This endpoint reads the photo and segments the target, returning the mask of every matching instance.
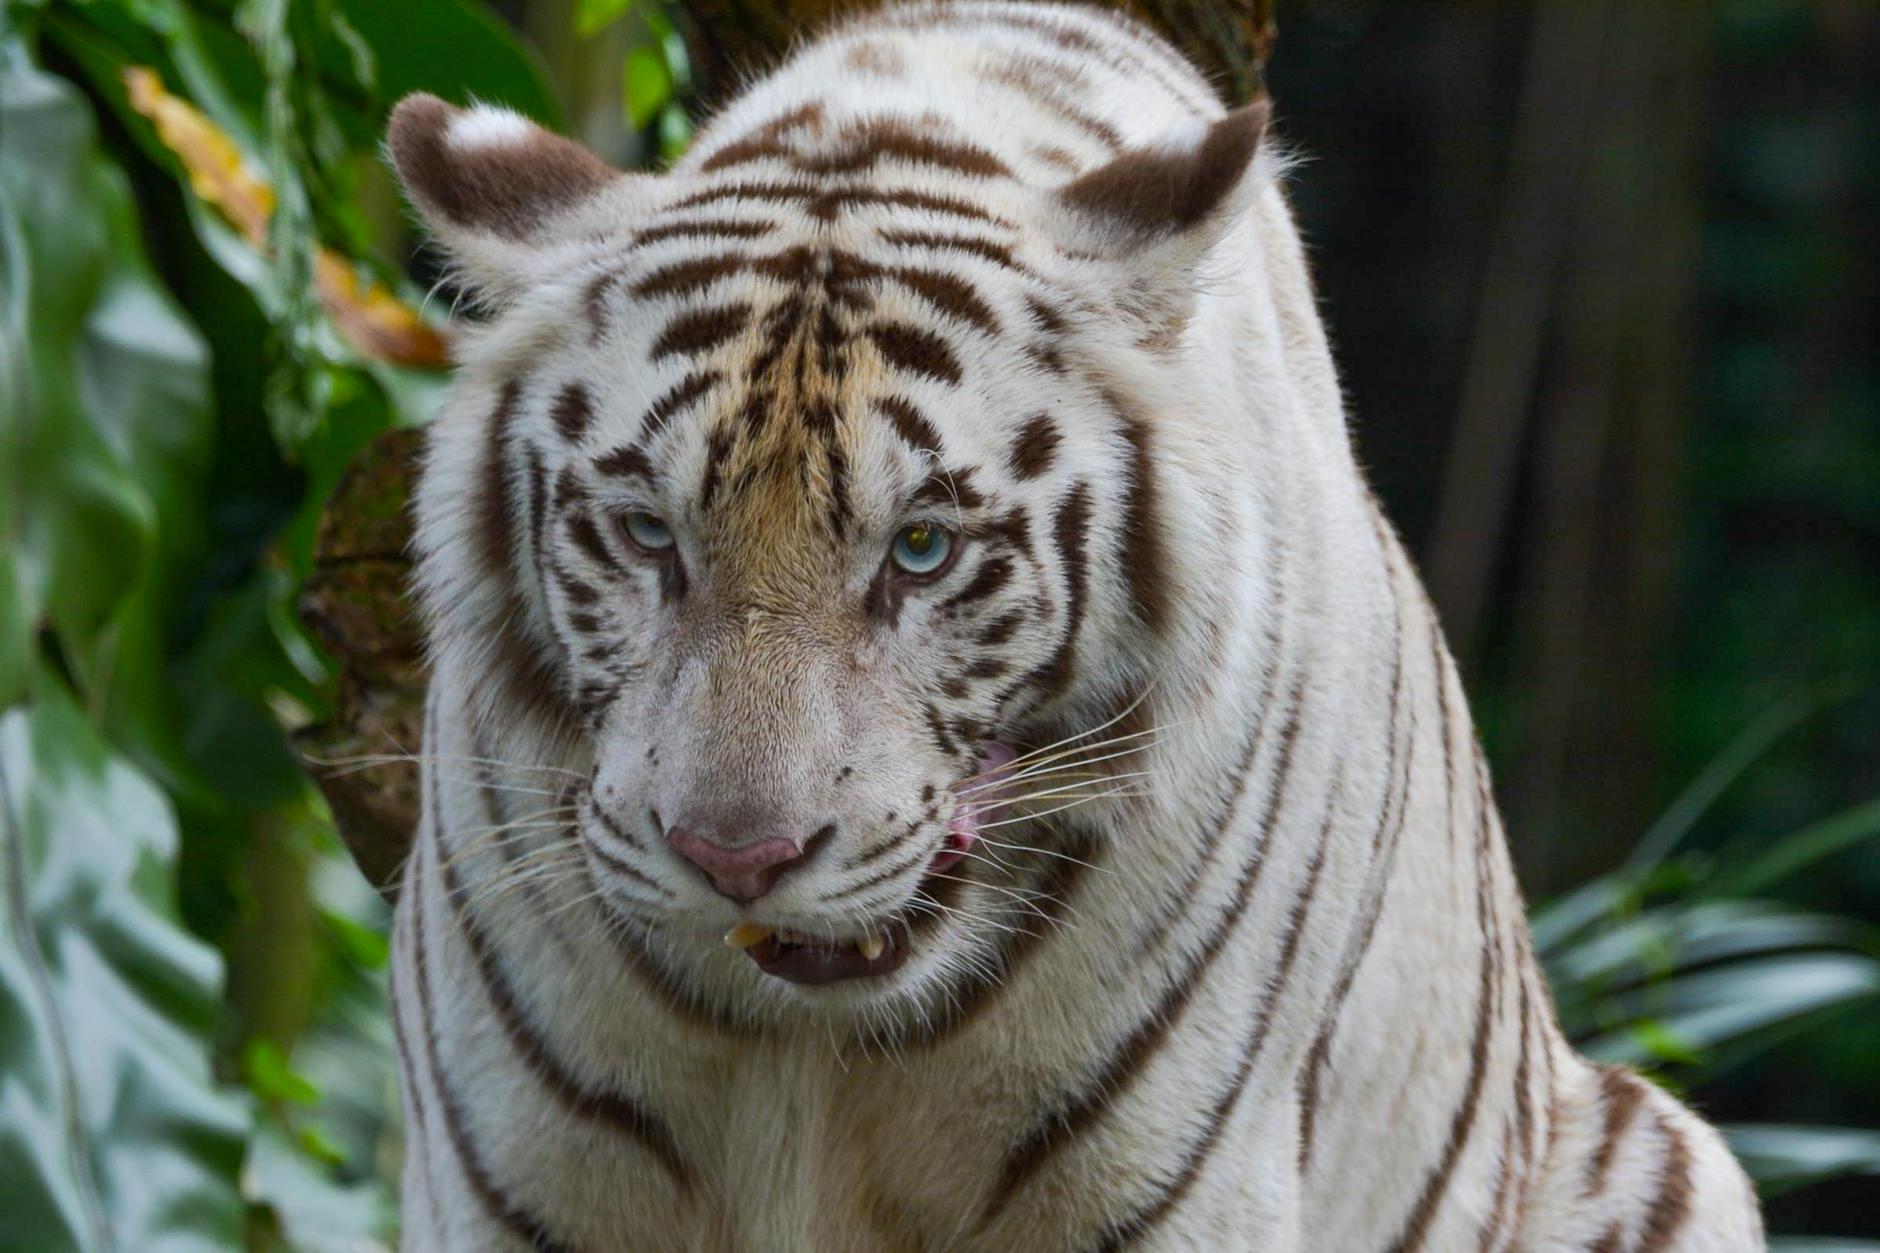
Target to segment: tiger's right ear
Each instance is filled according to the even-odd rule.
[[[408,198],[420,213],[431,235],[452,259],[466,285],[477,295],[502,305],[525,289],[542,252],[570,233],[580,209],[627,178],[576,142],[551,133],[513,111],[484,104],[461,110],[425,92],[407,95],[392,112],[386,142],[388,154]]]

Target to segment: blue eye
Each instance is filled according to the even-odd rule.
[[[910,574],[919,576],[932,575],[940,570],[947,564],[953,548],[953,539],[949,532],[927,523],[914,523],[902,528],[895,537],[890,550],[890,558],[898,568]]]
[[[661,519],[648,513],[636,511],[625,514],[622,525],[629,539],[637,546],[649,552],[657,552],[671,548],[675,541],[669,526]]]

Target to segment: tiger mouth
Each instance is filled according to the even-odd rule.
[[[1005,745],[992,745],[981,755],[969,792],[978,792],[978,799],[961,799],[949,819],[946,835],[913,893],[915,899],[938,906],[911,918],[905,911],[870,924],[860,935],[840,938],[820,938],[782,927],[774,928],[750,921],[738,923],[724,935],[726,945],[742,952],[766,975],[794,983],[815,986],[853,979],[883,977],[896,971],[912,955],[914,939],[931,934],[945,912],[946,899],[959,890],[960,878],[946,874],[967,857],[978,839],[980,826],[1004,810],[989,791],[1015,754]]]

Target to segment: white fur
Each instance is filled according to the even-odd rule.
[[[536,129],[533,123],[513,110],[479,103],[458,115],[451,123],[445,139],[453,148],[464,149],[510,145],[526,142]]]
[[[1199,1165],[1128,1248],[1583,1251],[1618,1227],[1621,1249],[1642,1250],[1674,1140],[1689,1160],[1686,1207],[1661,1251],[1737,1253],[1762,1247],[1753,1194],[1714,1132],[1655,1088],[1645,1097],[1596,1194],[1584,1185],[1603,1138],[1599,1073],[1568,1049],[1554,1023],[1456,676],[1414,573],[1361,481],[1296,232],[1265,152],[1215,221],[1153,249],[1108,254],[1053,206],[1066,172],[1038,154],[1048,144],[1091,164],[1107,158],[1088,132],[977,73],[1005,56],[1028,56],[1080,75],[1076,103],[1141,147],[1188,143],[1221,108],[1171,52],[1100,14],[1035,5],[959,4],[943,25],[909,32],[865,18],[810,46],[732,103],[670,177],[608,193],[535,254],[504,315],[467,338],[462,379],[434,434],[419,501],[419,547],[435,664],[424,827],[399,907],[394,977],[410,1129],[403,1212],[406,1249],[525,1248],[472,1178],[477,1170],[570,1248],[775,1251],[1086,1249]],[[590,338],[580,309],[592,280],[623,265],[620,238],[663,202],[759,171],[702,172],[713,151],[810,98],[844,118],[938,114],[957,122],[1022,177],[978,182],[914,165],[875,175],[892,186],[965,197],[1025,229],[1020,259],[1070,298],[1072,372],[1039,371],[1020,351],[1026,308],[1009,275],[967,254],[903,254],[973,282],[1009,333],[993,341],[947,332],[971,354],[960,389],[908,382],[903,389],[1005,490],[1049,504],[1078,476],[1099,504],[1076,684],[1028,733],[1080,732],[1143,690],[1150,736],[1125,768],[1151,772],[1145,793],[1076,810],[1097,840],[1064,914],[967,1025],[928,1044],[919,1035],[1023,913],[986,885],[967,894],[980,917],[950,921],[888,985],[801,989],[764,976],[714,938],[741,915],[666,856],[638,862],[681,903],[638,908],[626,883],[600,881],[603,906],[552,850],[564,828],[516,828],[544,870],[518,879],[480,832],[523,821],[600,780],[642,800],[752,728],[698,722],[703,701],[622,703],[582,733],[556,738],[491,686],[502,631],[559,649],[570,610],[545,576],[527,576],[514,603],[479,568],[488,418],[503,382],[527,370],[510,437],[555,448],[548,410],[562,380],[588,386],[597,420],[570,459],[608,449],[688,365],[649,360],[648,344],[672,307],[617,304],[603,336]],[[1243,911],[1152,1054],[1001,1207],[990,1204],[1007,1155],[1092,1081],[1209,945],[1247,867],[1258,867]],[[567,1106],[514,1046],[446,897],[446,854],[468,894],[495,883],[471,908],[518,1010],[556,1057],[563,1089],[628,1096],[670,1128],[695,1178],[685,1191],[618,1122]],[[1151,420],[1171,622],[1151,640],[1130,615],[1122,526],[1129,484],[1103,394]],[[786,205],[723,202],[695,216],[784,224],[757,244],[667,238],[623,259],[634,275],[718,248],[773,250],[801,237],[868,249],[873,224],[970,233],[942,212],[859,210],[829,235]],[[814,757],[846,718],[840,670],[777,661],[817,691],[778,690],[803,713],[772,752]],[[1044,407],[1065,416],[1061,464],[1029,485],[995,479],[1016,419]],[[893,679],[879,679],[860,785],[889,805],[907,748]],[[854,449],[858,528],[892,534],[891,481],[908,458],[886,433]],[[645,925],[644,949],[731,1028],[673,1013],[610,935]],[[789,878],[755,912],[843,932],[850,920],[815,906],[825,879]],[[1148,349],[1132,292],[1145,283],[1185,295],[1172,344]],[[929,609],[917,605],[902,640],[862,659],[892,676],[945,662],[918,643]],[[648,445],[695,484],[706,460],[699,423],[677,420]],[[639,766],[650,739],[697,745],[678,767]],[[895,316],[940,324],[918,300],[888,290],[880,304]],[[656,666],[664,644],[649,625],[620,647]],[[866,562],[831,577],[831,601],[863,593]],[[617,503],[683,518],[686,501],[621,495]],[[766,298],[768,279],[728,282],[714,299]],[[1056,848],[1042,827],[992,832],[1012,844]],[[891,53],[893,74],[858,68],[861,44]],[[1054,22],[1083,52],[1004,20]],[[446,1088],[478,1162],[447,1135]],[[1301,1165],[1306,1093],[1315,1091],[1310,1154]],[[1201,849],[1219,832],[1209,871],[1189,883]],[[1044,854],[1013,853],[1029,875],[1045,874]],[[510,132],[476,120],[476,143]],[[1484,986],[1489,1031],[1474,1049]],[[1419,1198],[1444,1181],[1420,1223]]]

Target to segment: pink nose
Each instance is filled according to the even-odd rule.
[[[674,826],[667,830],[666,839],[674,850],[705,873],[718,893],[742,904],[765,895],[788,868],[802,857],[802,850],[796,841],[786,838],[771,838],[748,846],[732,847],[714,842],[684,827]]]

